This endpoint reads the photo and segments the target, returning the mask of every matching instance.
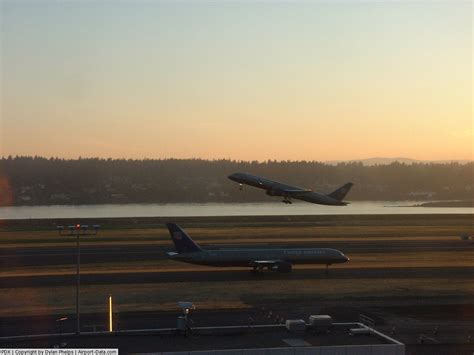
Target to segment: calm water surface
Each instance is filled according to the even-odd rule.
[[[405,207],[422,203],[418,201],[366,201],[364,202],[354,202],[347,206],[324,206],[301,202],[296,202],[291,205],[287,205],[279,202],[259,203],[214,203],[196,204],[190,203],[168,204],[116,204],[112,205],[42,206],[0,207],[0,219],[64,218],[127,217],[210,216],[269,215],[327,215],[350,214],[474,214],[474,208],[416,207]]]

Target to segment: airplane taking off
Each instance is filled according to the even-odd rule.
[[[317,204],[325,205],[344,206],[349,203],[342,201],[353,185],[351,182],[347,183],[333,192],[327,195],[321,194],[308,189],[304,189],[288,185],[257,176],[245,173],[235,173],[228,176],[229,179],[239,183],[239,187],[242,191],[244,184],[259,188],[266,190],[266,194],[270,196],[282,196],[283,198],[282,203],[292,204],[291,198],[297,199]]]
[[[197,244],[177,224],[171,223],[166,224],[177,252],[167,252],[168,257],[174,260],[195,264],[213,266],[245,266],[253,268],[253,272],[261,271],[265,268],[283,273],[291,272],[293,264],[321,264],[326,265],[326,272],[329,265],[339,263],[344,263],[350,260],[340,251],[335,249],[325,248],[302,248],[256,249],[252,248],[240,249],[222,249],[204,250]]]

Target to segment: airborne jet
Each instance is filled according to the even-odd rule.
[[[351,182],[347,183],[333,192],[327,195],[321,194],[308,189],[304,189],[288,185],[257,176],[245,173],[235,173],[228,176],[229,179],[238,182],[240,190],[242,190],[244,184],[259,188],[266,190],[266,194],[270,196],[282,196],[283,198],[282,203],[292,204],[291,198],[293,198],[317,204],[325,205],[344,206],[349,203],[342,201],[353,185]]]
[[[244,266],[251,267],[253,272],[258,272],[263,270],[264,268],[282,273],[291,272],[293,264],[321,264],[326,265],[326,273],[330,264],[344,263],[350,260],[340,251],[335,249],[323,248],[297,248],[263,249],[245,248],[247,249],[225,249],[207,250],[203,249],[192,240],[190,236],[176,224],[172,223],[166,224],[177,252],[167,252],[168,257],[174,260],[195,264],[213,266]]]

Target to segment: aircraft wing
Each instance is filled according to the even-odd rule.
[[[285,189],[280,191],[283,192],[281,193],[291,196],[296,196],[304,194],[313,192],[312,190],[308,189],[307,190],[303,189]]]

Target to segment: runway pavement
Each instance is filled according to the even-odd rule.
[[[379,253],[410,252],[459,251],[463,250],[474,251],[474,242],[454,239],[452,240],[399,240],[351,241],[328,241],[292,244],[272,244],[271,247],[311,247],[334,248],[339,249],[349,256],[353,253]],[[94,263],[102,263],[122,261],[135,261],[158,260],[166,258],[165,251],[174,251],[171,241],[169,246],[148,244],[130,245],[113,245],[81,246],[81,264]],[[0,248],[0,267],[53,265],[64,265],[76,263],[76,246],[61,247],[14,248]],[[268,248],[271,244],[261,245],[249,244],[239,246],[239,248]],[[219,248],[215,245],[209,246],[201,245],[205,248]],[[237,246],[222,245],[223,249]]]
[[[227,270],[217,267],[215,271],[167,271],[145,272],[128,272],[85,274],[81,274],[81,285],[157,283],[184,282],[188,283],[241,281],[254,282],[265,280],[293,280],[318,279],[322,278],[355,280],[360,279],[384,279],[389,278],[393,279],[404,278],[429,279],[465,279],[470,283],[474,278],[474,267],[446,267],[442,268],[428,267],[407,268],[403,267],[373,268],[348,268],[340,267],[329,270],[327,277],[323,268],[299,269],[297,265],[291,273],[285,274],[273,272],[266,272],[255,274],[246,269],[236,270]],[[45,275],[23,276],[10,276],[1,278],[0,288],[67,286],[76,284],[76,277],[73,273],[69,275]]]
[[[296,266],[291,274],[267,273],[260,275],[251,274],[247,269],[235,270],[216,268],[211,271],[192,271],[148,270],[141,272],[128,272],[120,271],[112,273],[107,272],[91,274],[81,273],[81,284],[149,283],[223,281],[250,281],[262,279],[291,279],[295,280],[325,277],[324,266]],[[283,245],[279,243],[278,247],[330,247],[340,249],[350,256],[356,253],[378,253],[382,254],[399,252],[408,253],[439,252],[474,251],[474,243],[457,239],[449,240],[428,239],[420,240],[326,241]],[[457,278],[474,279],[474,267],[426,267],[408,268],[398,264],[393,267],[361,268],[343,266],[330,269],[330,278],[339,279],[354,279],[367,278],[371,279],[396,278]],[[81,247],[81,264],[139,261],[154,261],[167,259],[165,252],[174,249],[170,242],[170,246],[148,244],[128,245],[89,245]],[[76,246],[58,247],[18,248],[0,248],[0,267],[76,265]],[[21,287],[39,287],[71,285],[75,283],[75,273],[64,275],[1,276],[0,288]],[[241,248],[260,247],[251,244],[239,246]],[[217,248],[216,245],[203,247]]]

